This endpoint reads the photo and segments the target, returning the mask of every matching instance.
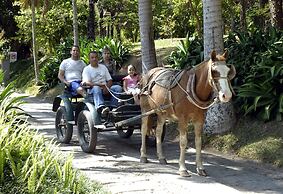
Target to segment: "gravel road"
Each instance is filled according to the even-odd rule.
[[[134,134],[130,139],[121,139],[116,132],[106,132],[98,134],[98,142],[96,152],[92,154],[83,153],[78,143],[76,135],[76,128],[75,126],[73,139],[69,145],[63,145],[62,143],[60,147],[63,152],[74,154],[73,166],[86,174],[91,179],[101,182],[110,192],[119,194],[136,193],[146,194],[150,193],[167,194],[180,194],[219,193],[223,194],[248,193],[283,194],[283,168],[279,169],[249,161],[243,160],[230,156],[225,156],[204,150],[203,155],[204,165],[209,175],[208,177],[201,177],[196,174],[194,161],[195,157],[195,151],[192,147],[187,150],[186,160],[186,164],[193,176],[185,178],[181,177],[177,174],[179,151],[178,142],[172,141],[165,137],[164,148],[164,152],[167,157],[168,165],[160,165],[156,159],[155,148],[148,148],[148,158],[150,162],[142,165],[139,161],[140,135],[138,130]],[[22,107],[35,118],[31,118],[32,127],[36,128],[43,134],[48,137],[52,138],[56,137],[54,126],[55,115],[51,110],[52,104],[38,98],[30,97],[26,99],[27,103]]]

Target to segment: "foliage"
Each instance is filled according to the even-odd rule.
[[[108,47],[110,51],[112,59],[116,61],[116,63],[120,66],[125,63],[128,59],[130,55],[129,54],[129,50],[127,45],[122,45],[124,44],[120,41],[106,37],[104,38],[97,38],[94,42],[86,39],[81,39],[80,43],[81,53],[81,59],[87,64],[89,64],[89,55],[90,51],[95,51],[93,50],[100,52],[101,55],[102,53],[103,48]]]
[[[200,63],[203,59],[203,44],[201,40],[196,37],[198,36],[194,36],[192,37],[188,37],[184,40],[180,40],[180,44],[177,46],[177,50],[171,52],[170,56],[168,58],[168,62],[172,68],[183,69],[188,67],[192,67]]]
[[[53,142],[49,142],[41,135],[29,129],[28,123],[22,120],[20,116],[21,114],[19,106],[22,102],[22,96],[14,96],[13,94],[12,85],[10,85],[0,93],[0,114],[1,116],[0,123],[0,193],[57,193],[92,193],[100,191],[101,187],[96,183],[92,184],[80,175],[77,171],[72,168],[72,160],[71,156],[65,157],[60,152],[57,145]]]
[[[14,87],[22,91],[23,91],[29,86],[30,86],[34,84],[33,78],[34,80],[34,75],[33,62],[32,58],[24,60],[19,60],[13,63],[11,63],[10,68],[10,78],[9,82],[13,82],[14,83]]]
[[[56,46],[60,41],[71,35],[72,31],[72,8],[71,1],[57,0],[59,1],[52,1],[52,5],[47,12],[43,16],[43,8],[38,8],[36,14],[36,26],[37,42],[40,52],[45,54],[46,53],[48,54],[53,53]],[[17,37],[20,42],[31,42],[31,11],[28,9],[22,9],[20,15],[15,17],[17,24],[19,29]],[[86,20],[88,13],[86,8],[87,4],[83,1],[79,0],[77,1],[78,11],[78,20],[80,32],[83,35],[86,30]]]
[[[283,39],[282,32],[278,32],[271,28],[267,33],[256,31],[252,34],[239,33],[235,34],[231,38],[231,34],[225,44],[228,46],[231,57],[230,63],[234,64],[237,70],[237,77],[234,83],[238,92],[237,99],[240,109],[245,114],[250,114],[257,115],[259,118],[267,121],[273,119],[282,120],[283,106],[283,92],[282,85],[283,81],[282,77],[283,73],[282,59],[283,51]]]
[[[0,85],[2,85],[4,81],[4,73],[2,69],[0,69]]]
[[[27,96],[13,96],[14,93],[13,88],[14,87],[13,83],[11,83],[1,91],[0,96],[0,124],[6,123],[7,122],[11,120],[13,120],[13,118],[17,116],[18,117],[25,114],[24,112],[19,106],[24,102],[21,100]]]

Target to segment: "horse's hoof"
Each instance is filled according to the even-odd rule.
[[[159,159],[159,163],[164,165],[168,163],[167,162],[166,159]]]
[[[148,161],[146,157],[141,157],[140,160],[141,163],[148,163]]]
[[[206,171],[204,170],[206,169],[201,169],[197,168],[197,171],[198,175],[206,177],[207,175]]]
[[[181,170],[183,171],[179,171],[180,176],[183,177],[191,177],[191,175],[185,170]]]

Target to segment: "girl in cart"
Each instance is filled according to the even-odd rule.
[[[128,94],[132,94],[134,98],[136,104],[139,104],[139,100],[138,95],[140,93],[140,89],[138,88],[140,79],[140,75],[138,73],[137,75],[136,68],[132,65],[130,64],[128,67],[128,74],[127,76],[123,78],[123,87],[124,91]]]

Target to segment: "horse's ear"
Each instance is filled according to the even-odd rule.
[[[216,60],[216,51],[214,50],[212,50],[211,55],[211,60],[214,61]]]
[[[224,49],[224,52],[222,56],[226,59],[228,58],[228,50],[226,49]]]

